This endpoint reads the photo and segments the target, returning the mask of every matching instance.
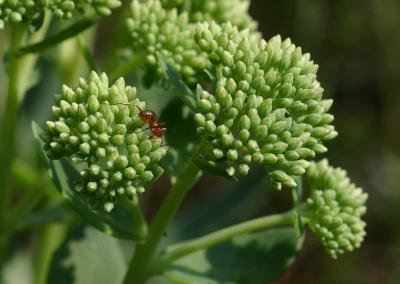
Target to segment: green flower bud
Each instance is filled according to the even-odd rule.
[[[365,213],[366,209],[365,204],[367,200],[368,196],[362,189],[355,186],[347,176],[346,170],[330,167],[326,159],[312,164],[307,171],[307,176],[310,188],[310,196],[306,201],[302,214],[306,217],[306,223],[320,240],[327,253],[334,258],[346,252],[352,251],[360,246],[366,234],[365,230],[366,224],[361,218]]]

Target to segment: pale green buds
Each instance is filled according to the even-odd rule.
[[[366,212],[366,203],[368,196],[362,189],[355,186],[347,176],[347,172],[339,168],[334,168],[329,165],[327,160],[323,160],[317,163],[313,163],[307,171],[307,176],[310,188],[310,196],[306,201],[302,214],[305,218],[305,222],[320,240],[327,253],[334,258],[346,252],[352,251],[360,246],[366,234],[365,230],[366,224],[361,218]]]
[[[224,162],[229,175],[246,174],[251,163],[262,164],[269,173],[275,187],[279,189],[283,186],[295,187],[296,183],[292,176],[303,175],[310,163],[306,161],[327,150],[322,141],[334,138],[337,134],[332,125],[333,116],[327,113],[333,101],[321,99],[323,90],[316,78],[317,66],[311,61],[308,54],[304,54],[288,40],[282,41],[279,36],[272,38],[268,43],[253,36],[249,30],[241,30],[229,23],[221,25],[214,23],[200,23],[196,25],[195,39],[202,51],[206,53],[211,66],[208,72],[215,79],[198,87],[196,98],[198,112],[195,117],[199,132],[206,137],[214,151],[207,156],[208,160],[215,163]],[[224,131],[219,131],[223,127]]]
[[[145,108],[145,103],[136,98],[136,89],[125,85],[124,79],[119,79],[114,85],[109,86],[108,77],[104,74],[99,75],[92,71],[88,80],[81,79],[78,87],[74,88],[63,86],[61,95],[57,96],[56,103],[52,110],[54,121],[46,121],[46,132],[39,135],[45,144],[44,148],[50,159],[72,158],[81,164],[80,180],[76,180],[76,189],[101,204],[105,211],[113,210],[116,195],[126,195],[131,198],[139,192],[143,192],[146,185],[152,182],[162,174],[163,170],[158,164],[168,150],[161,145],[161,139],[149,136],[142,129],[143,124],[139,116],[140,109]]]

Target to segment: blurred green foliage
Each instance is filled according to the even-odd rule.
[[[327,156],[333,165],[339,165],[347,169],[353,181],[368,192],[367,236],[361,249],[338,260],[332,260],[326,257],[318,247],[318,243],[309,238],[306,242],[306,247],[292,268],[277,283],[397,283],[400,276],[400,232],[396,218],[400,213],[400,131],[399,127],[400,87],[398,83],[400,63],[400,1],[394,0],[348,1],[344,0],[332,1],[320,0],[274,1],[253,0],[251,8],[253,16],[258,20],[264,37],[268,38],[278,33],[284,36],[288,36],[305,51],[310,52],[319,66],[319,77],[326,96],[335,99],[332,112],[335,116],[335,126],[340,135],[329,144]]]

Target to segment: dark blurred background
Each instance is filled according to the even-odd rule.
[[[324,88],[326,97],[333,98],[335,102],[332,110],[339,135],[334,141],[328,143],[329,152],[326,156],[332,165],[345,168],[354,182],[369,192],[368,211],[366,217],[368,234],[362,248],[333,261],[325,254],[312,234],[307,234],[305,246],[291,268],[274,283],[399,283],[400,273],[400,130],[400,0],[338,0],[334,1],[320,0],[279,1],[267,0],[252,0],[251,13],[258,22],[265,39],[280,33],[283,38],[289,37],[306,52],[310,52],[314,60],[319,66],[319,80]],[[195,189],[191,191],[175,223],[178,237],[192,237],[212,229],[262,214],[286,210],[290,205],[290,193],[270,191],[262,172],[256,171],[236,185],[220,181],[206,175]],[[52,95],[59,91],[61,82],[76,83],[79,76],[86,73],[84,62],[76,55],[76,43],[64,43],[61,49],[50,51],[38,61],[42,76],[39,84],[31,90],[24,104],[24,119],[21,125],[20,156],[27,161],[33,156],[29,122],[33,119],[42,122],[48,114],[44,109],[50,109]],[[109,72],[115,68],[116,60],[124,61],[129,55],[129,42],[124,23],[125,9],[119,9],[113,16],[102,20],[98,31],[92,30],[85,34],[87,39],[93,39],[96,59],[103,70]],[[157,208],[168,188],[168,180],[164,177],[144,196],[147,201],[149,219]],[[172,96],[159,90],[140,93],[155,111],[159,111]],[[208,201],[217,199],[233,201],[228,208]],[[138,76],[129,76],[129,83],[139,84]],[[70,63],[74,65],[75,73],[71,73]],[[212,222],[219,218],[218,225]],[[207,223],[206,227],[197,225]],[[259,188],[264,196],[260,197]]]
[[[342,257],[337,260],[332,260],[320,250],[316,241],[308,233],[305,248],[293,266],[277,283],[399,283],[400,271],[400,229],[399,225],[400,209],[400,65],[400,0],[340,0],[334,1],[318,0],[274,1],[252,0],[251,14],[258,20],[260,29],[266,39],[278,33],[285,37],[289,37],[305,51],[310,52],[316,63],[320,66],[319,79],[325,90],[325,95],[335,100],[332,111],[335,116],[335,125],[339,133],[338,138],[328,144],[329,151],[327,155],[331,164],[347,169],[352,179],[369,193],[368,210],[366,217],[368,235],[361,249]]]

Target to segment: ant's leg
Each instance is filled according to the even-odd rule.
[[[163,144],[159,146],[162,147],[168,147],[167,150],[167,154],[169,151],[172,147],[172,145],[168,144]]]
[[[162,141],[160,147],[168,147],[167,152],[167,154],[170,149],[171,149],[172,145],[170,144],[162,144],[166,141],[164,141],[164,137],[163,136]]]
[[[123,103],[125,102],[116,103],[112,104],[108,102],[103,102],[104,104],[113,105],[121,105],[128,106],[133,105],[137,107],[139,111],[143,111],[142,110],[136,103],[137,102],[129,102]]]
[[[148,127],[147,128],[141,129],[141,130],[136,132],[136,133],[140,133],[150,129],[152,128]]]

